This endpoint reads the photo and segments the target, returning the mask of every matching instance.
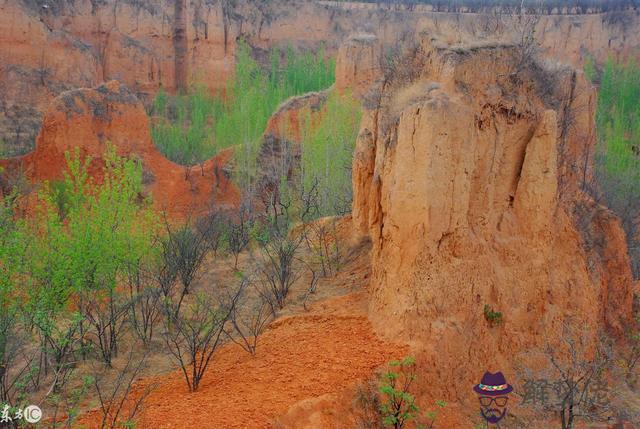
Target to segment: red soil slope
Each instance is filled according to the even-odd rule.
[[[79,148],[83,155],[92,157],[91,169],[94,175],[99,175],[102,164],[100,160],[108,144],[112,144],[121,156],[137,156],[142,160],[146,188],[152,194],[156,208],[166,211],[170,218],[183,218],[206,210],[214,197],[217,205],[234,205],[238,199],[238,193],[223,172],[223,168],[231,156],[231,152],[225,151],[200,166],[193,167],[187,176],[185,168],[166,159],[154,146],[151,139],[148,119],[142,103],[122,84],[115,80],[92,89],[79,89],[63,93],[52,102],[44,118],[42,127],[37,139],[35,150],[25,156],[1,161],[0,164],[14,169],[21,168],[32,182],[61,179],[66,166],[65,152]]]
[[[160,384],[147,399],[137,424],[142,428],[271,428],[275,418],[284,414],[299,401],[331,393],[339,393],[349,389],[358,381],[371,375],[374,370],[389,361],[404,356],[406,348],[382,341],[373,332],[370,324],[364,313],[363,294],[357,293],[323,302],[309,313],[293,316],[278,320],[261,336],[256,357],[252,357],[235,344],[225,345],[215,357],[198,391],[189,394],[181,372],[177,371],[166,377],[159,377]],[[81,423],[88,428],[98,427],[98,414],[94,412],[86,415]],[[147,379],[138,384],[136,391],[142,391],[146,385],[158,380]]]

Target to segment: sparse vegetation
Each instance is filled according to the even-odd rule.
[[[352,187],[351,178],[352,158],[361,118],[361,111],[358,102],[348,94],[344,95],[332,92],[329,96],[324,107],[323,113],[317,124],[312,123],[311,119],[307,118],[303,127],[301,172],[304,189],[309,192],[314,188],[319,194],[319,216],[344,215],[351,210]]]
[[[198,294],[193,301],[181,311],[169,305],[166,312],[164,337],[169,351],[180,366],[190,391],[196,391],[214,354],[223,343],[225,327],[236,304],[237,294],[228,302],[218,303],[203,294]]]
[[[416,403],[415,396],[409,392],[416,379],[415,370],[415,360],[409,357],[399,361],[393,361],[389,363],[389,371],[383,374],[380,389],[382,396],[381,409],[384,427],[392,427],[395,429],[404,429],[409,422],[416,420],[419,415],[420,410]]]
[[[67,156],[69,168],[64,184],[64,205],[60,207],[60,189],[45,188],[41,195],[42,204],[31,230],[37,233],[33,238],[34,244],[29,255],[31,262],[30,270],[33,286],[30,290],[29,311],[31,322],[39,329],[44,340],[53,349],[57,367],[63,364],[64,354],[74,354],[80,350],[72,350],[77,339],[77,346],[98,351],[105,363],[109,364],[118,351],[118,342],[129,307],[128,302],[116,290],[119,281],[126,273],[125,269],[146,254],[155,221],[147,203],[139,204],[138,199],[142,188],[140,164],[136,161],[119,158],[111,148],[106,152],[103,182],[98,185],[88,175],[88,159],[82,160],[78,154]],[[74,312],[68,311],[71,305],[78,309]],[[64,327],[64,332],[59,332],[60,327]]]
[[[326,58],[324,51],[320,50],[315,54],[307,53],[297,54],[291,47],[284,51],[277,49],[271,50],[269,67],[266,71],[254,60],[249,46],[245,42],[237,46],[235,75],[228,82],[224,95],[210,95],[205,87],[193,87],[188,94],[169,96],[164,92],[159,92],[153,103],[152,112],[153,118],[152,133],[155,144],[170,159],[180,164],[194,165],[216,154],[219,150],[232,146],[237,146],[236,156],[242,181],[254,172],[259,141],[269,118],[280,103],[291,96],[330,87],[334,80],[334,61]]]
[[[417,378],[416,374],[415,361],[412,357],[407,357],[401,360],[393,361],[388,364],[388,370],[380,376],[378,382],[370,380],[358,386],[355,397],[355,417],[359,428],[366,429],[389,428],[400,429],[414,427],[421,429],[433,429],[438,416],[439,410],[447,406],[444,401],[438,400],[434,401],[435,409],[423,412],[417,404],[413,387]]]
[[[557,343],[552,345],[548,343],[543,350],[538,352],[548,363],[547,369],[538,372],[539,379],[554,382],[556,399],[548,398],[542,405],[533,401],[532,405],[545,408],[545,411],[550,411],[558,416],[561,429],[574,429],[579,422],[590,422],[600,420],[612,410],[612,403],[610,402],[607,372],[611,370],[613,362],[610,341],[602,336],[592,350],[581,341],[583,333],[579,333],[573,326],[573,319],[564,323],[562,335]],[[528,353],[537,353],[534,349]]]
[[[118,157],[112,147],[104,154],[101,180],[95,180],[88,175],[89,159],[83,159],[77,151],[67,155],[68,168],[63,181],[44,184],[35,201],[32,217],[21,219],[16,216],[15,205],[22,201],[18,186],[13,186],[3,195],[0,216],[0,304],[3,310],[0,319],[0,383],[1,403],[23,407],[28,398],[39,399],[52,411],[53,427],[71,427],[76,421],[83,398],[91,389],[94,379],[80,365],[89,362],[108,371],[118,355],[123,334],[128,330],[130,310],[135,306],[138,290],[123,294],[120,286],[134,262],[144,261],[148,255],[156,222],[147,200],[141,197],[141,167],[137,160]],[[124,422],[112,408],[101,427],[114,427]],[[111,408],[116,401],[128,401],[129,388],[108,399]]]
[[[620,218],[626,233],[633,271],[636,276],[640,276],[640,238],[638,226],[640,215],[640,103],[640,68],[635,62],[619,63],[610,58],[600,70],[592,63],[587,63],[586,71],[591,80],[600,84],[596,118],[598,141],[596,157],[596,170],[597,192],[601,192],[606,203]]]
[[[497,325],[499,325],[503,322],[502,317],[502,313],[494,310],[490,305],[486,304],[485,305],[483,309],[483,312],[485,320],[492,326]]]
[[[145,387],[141,393],[132,398],[130,394],[136,379],[140,374],[146,364],[146,354],[136,360],[132,349],[127,356],[124,366],[113,374],[108,373],[114,371],[102,366],[94,366],[92,375],[87,377],[85,381],[91,384],[99,402],[101,416],[100,429],[132,428],[136,427],[134,419],[140,410],[142,403],[155,386],[152,384]]]
[[[431,6],[434,11],[443,12],[474,13],[488,13],[497,7],[506,12],[524,9],[529,13],[550,14],[572,14],[599,13],[613,11],[620,11],[639,6],[636,0],[575,0],[571,1],[553,0],[549,1],[531,0],[431,0],[362,0],[366,2],[391,5],[404,6],[410,9],[419,4]],[[336,0],[340,2],[349,0]]]
[[[252,302],[249,297],[249,286],[252,280],[244,276],[241,281],[240,291],[236,305],[231,309],[230,320],[233,330],[227,333],[230,339],[252,355],[256,354],[258,342],[260,336],[275,316],[272,306],[268,300],[261,294]]]

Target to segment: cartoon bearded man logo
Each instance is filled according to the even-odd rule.
[[[473,389],[479,398],[481,415],[488,424],[497,425],[506,415],[507,411],[508,395],[513,389],[512,385],[507,384],[506,380],[501,371],[494,374],[486,371],[479,384],[475,385]]]

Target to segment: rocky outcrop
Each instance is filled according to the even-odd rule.
[[[101,158],[108,145],[113,145],[119,155],[139,158],[142,163],[144,184],[152,196],[157,209],[165,211],[173,218],[185,218],[208,209],[214,197],[218,205],[235,204],[238,199],[237,192],[223,172],[223,168],[230,156],[230,152],[225,152],[199,166],[195,166],[190,169],[170,162],[156,149],[151,140],[148,118],[142,104],[126,86],[116,81],[112,81],[92,89],[82,89],[65,92],[55,99],[45,115],[42,127],[38,136],[35,150],[24,156],[5,160],[0,163],[13,170],[22,170],[32,182],[61,180],[66,167],[65,153],[78,149],[83,157],[91,157],[90,174],[99,178],[102,166]]]
[[[348,91],[352,91],[356,95],[364,95],[376,81],[382,77],[382,47],[376,36],[372,34],[357,34],[349,37],[345,43],[339,48],[336,59],[336,89],[341,92]]]
[[[501,370],[517,382],[516,364],[536,370],[540,363],[532,358],[536,351],[560,341],[565,323],[580,327],[580,340],[588,350],[603,329],[616,338],[622,338],[632,319],[632,280],[623,232],[617,219],[608,211],[579,194],[593,140],[592,122],[576,123],[577,113],[594,94],[579,73],[569,69],[548,70],[532,60],[523,68],[518,49],[502,44],[452,48],[425,34],[378,97],[381,102],[364,115],[353,164],[353,219],[360,231],[373,240],[371,317],[380,333],[409,340],[421,368],[421,376],[430,396],[465,402],[474,398],[470,388],[485,370]],[[502,315],[502,324],[489,323],[484,313],[485,305]],[[586,211],[579,215],[576,206]]]

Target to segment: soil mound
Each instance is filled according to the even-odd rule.
[[[36,148],[27,155],[2,161],[10,169],[20,169],[34,182],[60,180],[66,167],[65,153],[79,148],[81,155],[92,158],[90,169],[95,176],[99,176],[102,156],[109,144],[113,145],[119,155],[137,157],[142,161],[144,183],[158,209],[166,212],[172,218],[196,215],[209,208],[214,198],[217,205],[234,205],[238,199],[238,192],[225,173],[225,166],[231,155],[231,151],[225,151],[202,165],[189,168],[178,165],[166,159],[154,146],[151,139],[148,117],[142,104],[126,86],[115,80],[91,89],[81,89],[64,92],[53,101],[45,115],[41,129],[36,141]]]

